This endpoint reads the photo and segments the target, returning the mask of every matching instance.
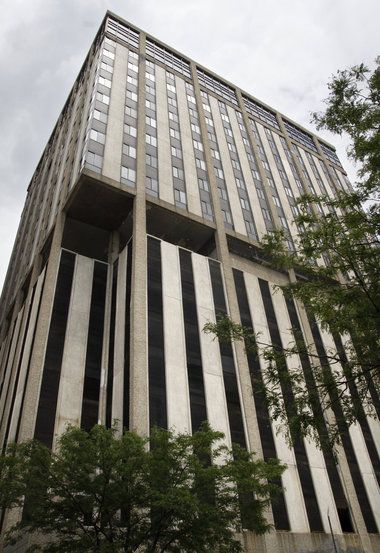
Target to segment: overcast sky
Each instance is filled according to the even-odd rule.
[[[42,152],[106,10],[111,10],[219,74],[311,130],[310,113],[322,109],[322,101],[328,94],[326,83],[337,70],[362,62],[371,63],[380,52],[379,30],[380,0],[107,0],[0,0],[0,73],[2,85],[0,89],[0,179],[1,192],[0,213],[0,289],[4,279],[28,185]],[[337,147],[338,153],[351,179],[355,181],[355,168],[346,160],[344,139],[319,133]]]

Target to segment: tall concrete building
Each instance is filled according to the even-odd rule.
[[[247,551],[292,553],[332,548],[332,532],[338,545],[369,553],[380,552],[379,425],[374,420],[352,427],[337,450],[337,461],[310,441],[300,439],[290,448],[257,391],[264,365],[246,356],[243,345],[221,346],[202,331],[204,324],[225,313],[262,333],[267,342],[285,346],[293,339],[291,328],[301,329],[307,343],[314,342],[319,354],[335,346],[332,337],[307,318],[301,306],[273,291],[276,285],[287,283],[294,275],[273,271],[262,260],[260,239],[273,229],[284,229],[290,249],[296,237],[297,198],[304,192],[333,195],[350,185],[333,147],[265,104],[113,14],[107,13],[31,180],[1,300],[0,401],[1,445],[34,437],[52,447],[68,422],[88,429],[97,422],[110,426],[116,418],[119,425],[146,435],[153,424],[187,432],[195,431],[204,419],[225,434],[226,443],[236,442],[265,458],[278,457],[288,466],[282,478],[282,495],[267,514],[277,531],[260,538],[248,532],[244,535]],[[312,373],[307,360],[292,359],[289,364],[302,362],[306,380]],[[284,394],[285,408],[289,408],[293,396]]]

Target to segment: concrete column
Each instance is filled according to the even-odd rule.
[[[131,300],[131,318],[130,385],[130,428],[142,435],[149,435],[149,404],[147,338],[147,247],[146,224],[146,202],[145,183],[146,177],[145,154],[145,46],[146,36],[141,31],[140,36],[139,61],[138,126],[137,133],[137,169],[136,192],[133,210],[133,242],[132,265]]]

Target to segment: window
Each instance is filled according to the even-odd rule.
[[[154,102],[147,99],[146,98],[145,103],[146,108],[153,110],[155,110],[155,104]]]
[[[209,191],[209,188],[208,183],[205,179],[199,178],[198,177],[198,182],[200,189],[204,190],[205,191]]]
[[[146,119],[146,124],[152,126],[150,127],[156,128],[157,124],[155,119],[149,116],[146,116],[145,121]]]
[[[129,135],[135,137],[137,136],[137,131],[136,127],[133,126],[128,124],[125,124],[124,127],[124,132]]]
[[[219,194],[220,198],[227,201],[228,199],[227,193],[226,190],[220,187],[218,187]]]
[[[154,63],[149,60],[146,60],[146,66],[152,69],[154,69]]]
[[[102,133],[91,128],[89,136],[90,138],[91,139],[102,144],[106,143],[105,142],[105,134]]]
[[[103,49],[103,55],[113,60],[115,59],[115,55],[114,53],[107,50]]]
[[[157,180],[151,177],[146,177],[146,188],[149,192],[150,191],[157,193],[154,195],[157,195],[158,189],[158,184]]]
[[[170,120],[177,123],[178,121],[178,115],[175,113],[169,112],[169,120]]]
[[[233,168],[240,171],[240,165],[238,161],[234,159],[231,159],[231,161]]]
[[[151,86],[148,84],[146,84],[145,87],[146,93],[151,94],[153,97],[155,94],[155,88]]]
[[[157,168],[157,159],[155,156],[148,154],[146,154],[146,165],[150,166],[154,168]]]
[[[168,90],[174,93],[176,92],[176,89],[174,85],[168,83],[166,84],[167,90]]]
[[[196,102],[195,97],[193,95],[189,94],[187,94],[187,100],[190,102],[195,104]]]
[[[280,201],[278,197],[274,196],[272,197],[273,199],[274,204],[278,207],[281,207]]]
[[[249,234],[255,237],[257,237],[255,228],[252,222],[247,220],[245,220],[245,223],[248,234]]]
[[[195,161],[196,161],[196,165],[199,169],[206,170],[206,165],[204,161],[198,158],[196,158]]]
[[[197,150],[203,151],[203,147],[202,143],[196,140],[193,140],[193,142],[194,148],[199,149]]]
[[[211,149],[211,154],[214,159],[220,160],[220,156],[219,151],[215,150],[216,149]]]
[[[121,169],[121,177],[126,180],[132,183],[135,183],[136,181],[136,173],[134,169],[129,168],[122,166]]]
[[[102,69],[110,73],[113,73],[113,66],[109,64],[108,64],[104,61],[102,61],[101,64],[101,69]]]
[[[128,62],[128,69],[130,69],[137,73],[138,73],[138,66],[135,64],[131,62]]]
[[[253,155],[249,152],[247,152],[247,156],[248,160],[252,163],[256,163],[254,161]]]
[[[227,146],[230,151],[231,152],[237,153],[236,152],[236,148],[234,144],[229,142],[227,142]]]
[[[151,73],[146,72],[148,73],[146,73],[146,78],[149,80],[154,82],[155,80],[155,75]]]
[[[129,52],[129,57],[134,59],[137,60],[138,60],[138,54],[131,50]]]
[[[281,223],[283,227],[283,228],[287,229],[288,227],[287,228],[287,223],[286,219],[282,216],[279,217]]]
[[[250,146],[249,143],[248,139],[245,137],[243,137],[243,141],[244,145],[248,147]]]
[[[175,189],[174,191],[175,197],[175,201],[186,205],[186,194],[185,192],[181,190]]]
[[[208,132],[208,137],[210,141],[215,142],[216,142],[216,136],[213,132],[209,131]]]
[[[241,207],[246,210],[249,210],[250,208],[248,200],[244,198],[240,197],[240,199]]]
[[[134,158],[136,158],[136,149],[135,147],[128,144],[123,144],[123,153],[128,156]]]
[[[173,176],[176,178],[183,180],[184,176],[183,170],[177,167],[173,166],[172,168]]]
[[[110,100],[109,96],[106,95],[100,92],[97,92],[96,97],[98,101],[105,103],[103,104],[109,105]]]
[[[127,75],[127,82],[135,86],[137,86],[138,82],[136,78],[129,75]]]
[[[128,90],[127,90],[126,94],[127,98],[128,98],[134,101],[135,102],[137,102],[138,97],[136,93],[132,91]]]
[[[177,148],[173,146],[171,146],[171,153],[173,157],[182,158],[182,154],[181,149]]]
[[[201,203],[202,210],[203,214],[209,217],[212,217],[213,213],[212,214],[212,209],[211,204],[207,202],[202,200]]]
[[[205,118],[206,124],[213,127],[214,126],[212,118],[210,118],[206,116]]]
[[[177,102],[175,98],[168,97],[168,104],[174,107],[177,107]]]
[[[209,105],[204,103],[203,102],[203,107],[205,111],[211,113],[211,109]]]
[[[245,188],[243,180],[237,177],[235,177],[236,184],[238,188],[242,188],[243,189]]]
[[[125,109],[125,113],[130,116],[134,118],[137,118],[137,110],[129,106],[126,106]]]
[[[265,200],[265,196],[264,191],[260,188],[256,188],[257,194],[259,198]]]
[[[87,163],[99,168],[103,167],[102,166],[102,156],[99,155],[92,152],[88,151],[86,155],[86,161]]]
[[[173,138],[180,140],[180,135],[179,131],[178,131],[175,129],[170,128],[170,136]]]
[[[228,115],[227,115],[223,113],[221,113],[221,116],[222,120],[228,123],[229,123],[229,119]]]
[[[100,111],[95,109],[93,113],[94,120],[95,119],[105,123],[107,122],[107,115]]]
[[[153,136],[149,134],[146,134],[146,143],[152,146],[156,147],[157,145],[157,141],[156,137]]]
[[[190,107],[188,109],[190,115],[196,119],[198,119],[198,114],[196,110]]]
[[[191,127],[192,131],[198,134],[200,134],[200,130],[199,126],[193,123],[192,122]]]
[[[232,225],[232,221],[231,214],[228,212],[222,209],[222,215],[225,222]]]
[[[262,212],[264,219],[268,220],[269,222],[271,219],[270,214],[268,210],[269,209],[263,208],[262,207]]]
[[[214,167],[215,173],[218,178],[223,179],[224,179],[224,174],[222,169],[217,167]]]
[[[232,137],[233,137],[233,134],[230,128],[224,127],[225,133],[227,136]]]

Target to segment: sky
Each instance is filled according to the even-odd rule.
[[[370,64],[380,53],[379,29],[380,13],[379,0],[226,0],[0,0],[0,72],[2,85],[0,91],[0,289],[3,282],[11,253],[28,185],[56,121],[107,9],[112,11],[230,81],[307,128],[316,132],[310,122],[311,112],[323,110],[323,100],[328,94],[327,83],[338,70],[363,62]],[[338,154],[352,181],[356,178],[356,168],[346,157],[347,139],[319,131],[320,135],[336,146]]]

